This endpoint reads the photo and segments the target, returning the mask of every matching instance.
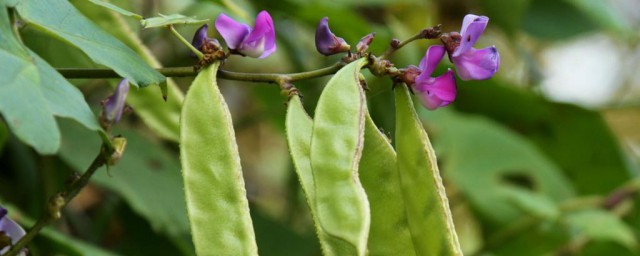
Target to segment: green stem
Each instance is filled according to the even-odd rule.
[[[255,82],[265,82],[269,83],[290,82],[333,74],[346,64],[343,62],[338,62],[331,66],[315,70],[296,73],[250,73],[236,72],[221,70],[217,73],[218,78],[232,80]],[[121,76],[111,69],[96,69],[74,68],[60,68],[56,70],[65,77],[70,79],[79,78],[120,78]],[[169,68],[160,68],[155,70],[167,77],[189,77],[196,76],[197,72],[191,67],[173,67]]]
[[[46,212],[42,215],[29,231],[4,255],[9,256],[17,255],[42,229],[51,223],[60,218],[60,211],[88,184],[91,177],[98,169],[100,167],[106,163],[106,158],[102,151],[101,151],[93,161],[82,176],[65,187],[62,191],[51,197],[46,208]]]
[[[168,27],[172,34],[175,36],[186,46],[201,60],[204,56],[202,52],[201,52],[197,49],[188,41],[178,33],[172,25],[169,25]]]
[[[379,59],[388,59],[394,52],[412,42],[416,40],[423,39],[436,39],[440,37],[441,31],[441,25],[436,25],[436,26],[424,29],[417,34],[403,41],[399,42],[395,38],[394,41],[396,42],[392,42],[389,48],[381,55]]]

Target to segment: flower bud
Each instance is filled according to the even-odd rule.
[[[375,36],[375,33],[371,33],[361,38],[361,39],[356,46],[357,51],[358,53],[362,53],[366,51],[371,43]]]
[[[116,123],[120,121],[122,114],[125,110],[125,101],[130,87],[127,79],[125,78],[118,84],[114,93],[102,102],[103,111],[101,117],[102,120],[107,123]]]
[[[350,50],[350,45],[347,44],[343,38],[337,37],[330,30],[328,24],[328,18],[324,16],[318,24],[316,31],[315,42],[316,48],[318,52],[326,56],[348,51]]]

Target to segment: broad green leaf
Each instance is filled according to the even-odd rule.
[[[132,17],[142,21],[144,19],[141,15],[131,12],[106,1],[98,0],[88,0],[91,2],[95,4],[111,10],[125,16]]]
[[[0,11],[0,62],[4,66],[0,70],[0,111],[10,128],[20,140],[34,147],[40,154],[52,154],[59,148],[59,132],[51,112],[48,107],[46,100],[40,89],[40,78],[37,67],[28,58],[26,50],[19,42],[12,33],[6,8],[2,7]]]
[[[560,169],[548,159],[532,144],[521,136],[483,117],[458,114],[449,109],[440,109],[436,111],[421,110],[421,115],[437,137],[436,144],[442,157],[441,162],[446,168],[445,176],[451,181],[470,202],[479,214],[492,224],[505,225],[514,221],[525,213],[504,190],[513,186],[528,190],[550,199],[557,204],[574,196],[572,185],[562,174]]]
[[[60,145],[60,134],[52,113],[49,107],[46,99],[41,90],[40,79],[37,68],[33,63],[12,54],[4,50],[0,49],[0,62],[4,66],[0,70],[0,111],[13,133],[21,140],[27,144],[34,147],[40,154],[52,154],[56,152]]]
[[[397,165],[397,156],[386,135],[379,131],[367,112],[365,119],[364,144],[359,167],[359,176],[370,203],[371,215],[371,223],[368,242],[368,255],[416,255],[408,223],[406,209],[403,197]]]
[[[46,62],[32,51],[31,55],[39,72],[40,78],[40,88],[45,98],[52,113],[56,116],[74,119],[80,123],[88,129],[100,132],[101,128],[97,121],[96,117],[87,104],[81,92],[76,87],[71,84]]]
[[[395,88],[396,108],[396,147],[398,158],[397,163],[402,190],[407,210],[408,221],[417,255],[462,255],[462,253],[454,227],[448,201],[439,171],[435,154],[428,137],[416,113],[407,87],[403,85]]]
[[[0,109],[12,130],[24,142],[32,146],[41,154],[51,154],[56,152],[60,143],[60,136],[53,115],[70,118],[79,122],[89,129],[101,132],[101,129],[79,90],[72,85],[59,74],[47,63],[34,53],[26,50],[13,35],[9,27],[9,22],[6,9],[2,8],[0,12],[0,52],[1,62],[9,67],[0,71],[0,102]]]
[[[590,238],[599,241],[613,241],[632,249],[637,248],[637,241],[632,229],[619,218],[613,214],[604,210],[596,209],[572,213],[565,217],[568,224],[575,228],[580,232]]]
[[[124,156],[109,170],[110,174],[101,170],[92,177],[92,181],[119,194],[131,207],[138,214],[149,221],[150,225],[156,230],[174,237],[184,236],[189,233],[189,228],[182,188],[182,181],[178,159],[168,150],[158,143],[150,140],[141,134],[130,129],[119,131],[116,126],[115,134],[122,134],[128,141]],[[88,166],[100,147],[100,140],[89,131],[67,121],[59,121],[62,132],[62,144],[59,154],[62,159],[77,171],[82,171]]]
[[[217,86],[216,78],[219,62],[215,62],[201,71],[193,82],[186,95],[181,117],[180,150],[182,169],[186,199],[193,239],[197,254],[202,255],[214,254],[221,255],[257,255],[257,248],[248,206],[238,151],[230,114],[227,106]]]
[[[180,113],[184,96],[173,79],[168,78],[166,82],[168,93],[166,101],[162,99],[159,91],[155,88],[150,88],[142,90],[131,90],[127,98],[127,103],[135,109],[134,114],[140,117],[145,124],[158,135],[166,139],[176,142],[179,140],[179,123]],[[126,23],[124,19],[120,16],[103,8],[96,8],[94,5],[84,1],[73,1],[74,4],[84,15],[92,17],[94,22],[103,29],[110,33],[141,56],[143,60],[153,67],[160,68],[161,64]],[[113,87],[118,81],[113,81]]]
[[[29,24],[33,26],[67,41],[80,49],[97,63],[110,67],[122,76],[128,78],[130,82],[142,87],[151,84],[157,84],[166,80],[163,76],[148,65],[132,50],[119,41],[103,31],[79,12],[67,1],[28,0],[30,1],[22,1],[15,7],[21,17]]]
[[[370,220],[369,205],[365,192],[358,179],[358,166],[362,151],[364,131],[364,115],[366,111],[366,105],[363,92],[358,78],[361,67],[366,63],[366,59],[360,59],[344,67],[331,78],[320,97],[315,113],[315,117],[311,142],[310,157],[315,186],[317,217],[320,226],[328,236],[326,245],[323,249],[325,255],[365,255],[366,251]]]
[[[159,17],[148,18],[141,20],[141,24],[144,28],[163,27],[170,25],[181,24],[200,24],[204,23],[208,21],[208,19],[197,19],[193,17],[188,17],[180,14],[176,14],[166,15],[159,14]]]
[[[554,176],[539,175],[540,178],[557,176],[560,171],[569,179],[579,194],[587,195],[608,193],[631,178],[629,169],[618,141],[613,135],[609,126],[603,119],[600,113],[573,105],[550,102],[535,93],[517,89],[514,85],[506,84],[491,79],[486,81],[474,81],[474,86],[461,86],[458,91],[459,100],[455,103],[456,108],[466,112],[484,115],[502,124],[498,129],[518,136],[512,140],[503,140],[514,136],[508,135],[498,141],[514,144],[529,144],[525,146],[541,153],[532,153],[555,163]],[[462,129],[470,124],[446,124],[434,121],[435,126],[442,124],[456,129],[447,129],[452,133],[450,138],[454,139],[453,130]],[[516,168],[529,170],[527,172],[540,172],[533,169],[538,164],[520,164]],[[518,163],[540,162],[535,157],[522,155]],[[484,137],[481,130],[492,129],[488,127],[480,130],[470,131],[477,134],[472,137]],[[566,194],[549,191],[551,196]],[[502,157],[495,155],[496,161]],[[460,142],[466,141],[457,136]],[[480,138],[470,140],[479,142]],[[487,125],[495,127],[496,123]],[[465,145],[472,146],[468,141]],[[464,121],[459,118],[455,120]],[[567,187],[565,183],[562,187]]]

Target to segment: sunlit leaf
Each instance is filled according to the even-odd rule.
[[[366,59],[360,59],[344,67],[331,78],[320,97],[315,113],[311,143],[310,158],[315,185],[317,216],[320,226],[328,235],[326,246],[322,248],[326,255],[365,255],[370,221],[369,205],[365,192],[358,179],[358,165],[362,152],[364,129],[364,116],[366,106],[363,92],[358,80],[360,68],[366,63]]]
[[[219,63],[216,62],[200,72],[190,87],[185,98],[181,117],[180,152],[185,191],[193,239],[197,254],[202,255],[213,253],[223,255],[257,255],[257,248],[251,220],[235,137],[230,114],[226,104],[217,86],[216,77]]]
[[[148,18],[141,20],[141,23],[144,28],[162,27],[170,25],[183,24],[200,24],[204,23],[208,21],[208,19],[197,19],[193,17],[188,17],[180,14],[176,14],[166,15],[159,14],[159,16],[157,17]]]
[[[21,17],[30,25],[61,38],[79,48],[97,63],[102,64],[111,68],[119,74],[129,79],[129,81],[142,87],[151,84],[157,84],[166,80],[163,76],[148,65],[133,51],[122,43],[99,28],[92,22],[80,13],[67,1],[29,0],[31,1],[21,1],[16,7]]]
[[[417,255],[462,255],[457,235],[455,231],[447,197],[437,163],[435,154],[428,137],[415,111],[407,87],[403,85],[395,88],[396,110],[396,149],[398,157],[397,163],[402,191],[405,201],[409,226]]]
[[[370,203],[371,215],[371,224],[368,242],[368,249],[369,255],[416,255],[408,223],[406,208],[403,197],[397,165],[397,159],[395,151],[391,145],[389,139],[377,127],[367,112],[365,119],[364,144],[359,167],[359,176]]]

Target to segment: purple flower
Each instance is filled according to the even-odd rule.
[[[125,78],[118,84],[114,93],[103,101],[103,118],[108,122],[112,123],[116,123],[120,121],[122,114],[125,109],[125,103],[126,97],[129,91],[129,81]]]
[[[328,18],[324,17],[319,22],[316,30],[315,41],[316,48],[318,52],[326,56],[332,55],[337,53],[349,51],[350,49],[350,45],[346,43],[344,39],[336,36],[329,28],[328,22]]]
[[[454,32],[447,36],[443,36],[443,41],[447,47],[450,59],[455,66],[458,76],[463,80],[482,80],[490,78],[498,71],[500,60],[499,54],[495,46],[484,48],[479,50],[472,47],[486,28],[489,18],[485,16],[480,16],[469,14],[464,18],[460,34]]]
[[[443,75],[436,77],[431,76],[435,68],[445,54],[445,47],[440,45],[435,45],[428,48],[428,49],[418,68],[421,72],[415,79],[415,83],[413,88],[420,98],[423,105],[428,109],[433,110],[439,107],[443,107],[454,101],[456,96],[456,84],[453,72],[449,69]]]
[[[223,13],[219,15],[215,22],[215,26],[218,31],[225,40],[232,53],[238,53],[244,56],[248,56],[256,58],[264,58],[272,54],[276,49],[275,32],[272,19],[266,11],[261,11],[256,17],[254,29],[248,26],[248,25],[237,22]]]
[[[14,244],[19,240],[26,234],[24,230],[16,223],[12,220],[7,217],[7,210],[0,205],[0,255],[6,253],[10,249],[10,245]],[[26,250],[23,249],[19,255],[26,255]]]

